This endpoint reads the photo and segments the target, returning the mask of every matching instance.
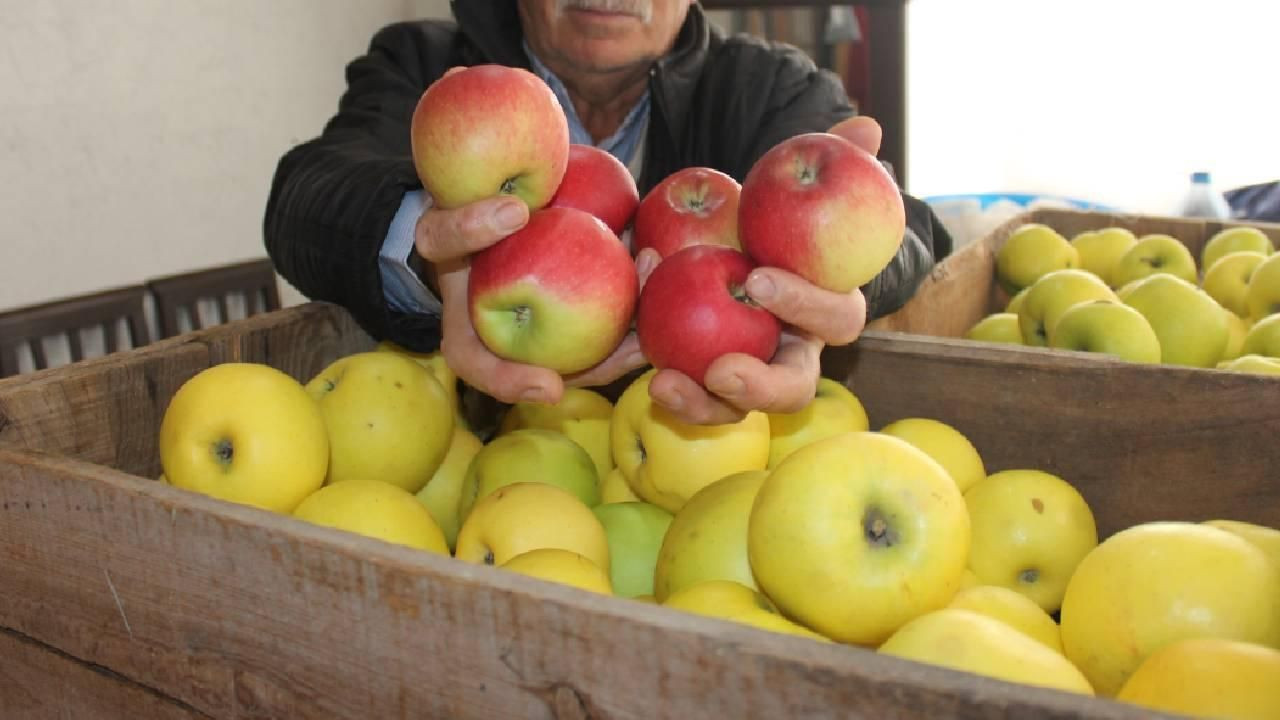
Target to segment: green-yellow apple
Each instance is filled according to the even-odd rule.
[[[667,532],[658,555],[653,577],[653,596],[662,603],[670,594],[703,581],[715,579],[731,580],[752,588],[757,588],[747,554],[747,524],[754,499],[767,474],[763,469],[733,474],[717,481],[699,491],[680,509]]]
[[[1202,288],[1226,309],[1241,317],[1249,317],[1249,312],[1246,300],[1247,292],[1251,278],[1257,268],[1266,258],[1260,253],[1249,251],[1239,251],[1220,256],[1204,273]]]
[[[1244,342],[1251,325],[1249,321],[1224,308],[1224,313],[1227,318],[1229,331],[1228,340],[1219,364],[1238,358],[1241,354]]]
[[[1060,630],[1051,616],[1036,603],[1022,594],[1004,587],[989,585],[981,585],[960,590],[947,607],[967,609],[1003,622],[1060,654],[1063,652]]]
[[[516,555],[500,566],[502,569],[547,581],[554,582],[606,595],[614,594],[610,579],[607,573],[585,557],[575,552],[560,548],[539,548]]]
[[[881,643],[910,618],[945,606],[957,592],[969,552],[969,520],[962,495],[946,470],[925,452],[900,439],[880,432],[842,434],[801,448],[772,470],[758,491],[748,523],[748,555],[758,586],[787,616],[835,641],[866,645]]]
[[[1220,519],[1204,521],[1204,524],[1214,526],[1237,535],[1249,542],[1262,551],[1276,568],[1280,571],[1280,529],[1249,522]]]
[[[1270,315],[1280,313],[1280,253],[1274,253],[1255,269],[1246,294],[1246,302],[1249,318],[1255,323]]]
[[[1114,270],[1113,284],[1119,288],[1131,281],[1160,273],[1166,273],[1194,284],[1199,278],[1194,258],[1187,246],[1175,238],[1165,234],[1151,234],[1139,238],[1136,244],[1122,256]]]
[[[645,248],[654,248],[663,259],[690,245],[711,244],[741,249],[738,233],[738,215],[741,187],[731,176],[711,168],[694,166],[681,169],[667,176],[645,195],[636,211],[632,239],[633,255]]]
[[[873,155],[840,136],[829,133],[803,133],[777,143],[755,162],[743,180],[739,213],[739,233],[742,249],[760,265],[787,269],[818,286],[839,293],[848,293],[870,281],[893,259],[904,238],[905,212],[901,191],[888,171]]]
[[[623,597],[654,595],[655,566],[668,528],[673,519],[671,513],[644,501],[597,505],[593,510],[606,532],[610,556],[609,576],[614,593]]]
[[[1166,273],[1157,273],[1146,278],[1131,289],[1123,302],[1140,312],[1149,322],[1160,342],[1162,363],[1205,368],[1212,368],[1219,362],[1225,352],[1230,332],[1227,316],[1223,308],[1205,292],[1190,282]]]
[[[602,480],[600,484],[600,500],[601,504],[619,503],[623,502],[640,501],[639,497],[635,495],[621,469],[615,466]]]
[[[738,422],[719,425],[696,425],[683,422],[661,406],[654,403],[649,394],[649,384],[656,371],[651,369],[640,376],[626,388],[615,404],[614,419],[610,427],[614,461],[638,497],[674,513],[697,491],[717,480],[737,472],[765,469],[769,458],[770,429],[768,415],[754,410]]]
[[[1280,375],[1280,358],[1274,358],[1253,354],[1241,356],[1229,361],[1225,361],[1216,365],[1218,369],[1264,375]]]
[[[1114,271],[1120,260],[1137,242],[1135,235],[1128,229],[1119,227],[1109,227],[1098,230],[1082,232],[1072,239],[1071,244],[1078,250],[1080,261],[1079,267],[1097,275],[1110,286],[1115,287],[1113,281]]]
[[[421,489],[436,471],[452,442],[456,411],[449,403],[448,395],[434,375],[422,365],[398,353],[372,351],[349,355],[332,363],[308,382],[306,390],[319,405],[328,431],[330,450],[328,483],[335,483],[355,479],[374,479],[392,483],[414,494]]]
[[[1147,319],[1136,310],[1116,299],[1086,302],[1074,306],[1063,313],[1049,338],[1049,346],[1053,348],[1104,354],[1135,363],[1160,363],[1161,349],[1159,340]]]
[[[572,143],[569,148],[565,174],[548,206],[553,207],[572,207],[589,213],[603,222],[619,237],[631,222],[639,202],[638,188],[628,168],[610,152],[589,144]]]
[[[814,398],[802,410],[792,413],[770,413],[769,418],[771,436],[768,468],[775,467],[781,460],[795,450],[814,441],[845,432],[869,430],[869,422],[867,414],[861,403],[848,387],[833,379],[822,377],[818,381]]]
[[[963,336],[966,339],[983,342],[1022,345],[1023,341],[1018,316],[1015,312],[1003,312],[988,315],[971,327]]]
[[[741,623],[761,629],[828,642],[828,639],[784,617],[773,603],[756,589],[728,580],[708,580],[681,589],[669,596],[662,606],[705,616]]]
[[[1093,695],[1093,689],[1083,674],[1065,657],[1005,623],[968,609],[947,608],[924,614],[905,624],[878,649],[880,653],[1026,685],[1046,687],[1086,695]]]
[[[1200,267],[1206,271],[1214,266],[1217,260],[1229,254],[1242,251],[1256,252],[1264,256],[1274,253],[1274,246],[1270,238],[1260,230],[1253,227],[1239,226],[1220,230],[1207,241],[1202,251]]]
[[[1261,549],[1227,530],[1199,523],[1155,522],[1131,526],[1107,538],[1083,559],[1069,581],[1061,610],[1061,633],[1066,656],[1086,675],[1100,695],[1113,696],[1148,655],[1168,643],[1191,637],[1219,637],[1275,647],[1280,641],[1280,615],[1275,608],[1280,585],[1280,573]]]
[[[1029,290],[1030,286],[1024,287],[1011,297],[1004,310],[1005,313],[1018,314]]]
[[[375,347],[375,351],[390,352],[396,352],[411,358],[431,371],[446,392],[451,408],[459,409],[457,377],[453,370],[448,365],[442,352],[438,350],[428,353],[421,353],[408,350],[390,341],[382,341]],[[460,421],[462,415],[458,414],[454,421]]]
[[[972,542],[967,565],[984,584],[1001,586],[1025,595],[1050,614],[1057,611],[1071,575],[1084,556],[1097,546],[1098,540],[1094,517],[1085,500],[1075,488],[1055,475],[1040,470],[1006,470],[994,474],[972,486],[964,495],[972,530]]]
[[[906,441],[926,453],[945,469],[961,493],[987,476],[984,461],[970,440],[953,426],[932,418],[914,417],[900,419],[886,425],[879,431]]]
[[[580,554],[608,573],[611,565],[607,537],[603,526],[592,511],[575,496],[557,486],[534,481],[505,486],[480,499],[462,524],[458,535],[455,557],[471,563],[501,566],[517,555],[542,548],[560,548]]]
[[[575,208],[555,207],[534,212],[524,227],[472,256],[468,279],[468,301],[470,316],[477,335],[493,353],[505,359],[552,369],[563,374],[577,373],[601,362],[617,347],[629,329],[639,289],[635,265],[627,249],[601,220]]]
[[[554,404],[519,402],[509,408],[503,417],[499,430],[499,435],[526,428],[537,428],[559,431],[578,444],[588,453],[596,467],[599,479],[603,480],[614,467],[609,441],[609,427],[613,409],[612,403],[598,392],[586,388],[566,387],[559,403]]]
[[[1026,345],[1043,347],[1048,345],[1048,339],[1059,319],[1068,309],[1082,302],[1098,300],[1118,300],[1114,291],[1095,274],[1079,269],[1055,270],[1042,276],[1031,287],[1018,312],[1023,341]]]
[[[502,487],[521,482],[536,482],[554,485],[568,491],[589,507],[599,504],[599,484],[595,465],[585,450],[561,432],[537,428],[525,428],[498,435],[480,448],[468,465],[459,498],[458,517],[464,523],[476,502]]]
[[[433,475],[415,496],[428,510],[444,534],[450,549],[454,548],[460,523],[458,512],[463,485],[469,465],[484,443],[479,438],[465,427],[455,426],[453,438],[443,460]]]
[[[1241,355],[1255,354],[1273,358],[1280,358],[1280,314],[1274,314],[1262,318],[1249,328],[1241,348]]]
[[[996,278],[1001,287],[1008,293],[1014,296],[1023,289],[1029,287],[1044,275],[1054,271],[1080,267],[1079,251],[1055,229],[1040,223],[1027,223],[1014,230],[997,252],[996,259]]]
[[[569,152],[568,121],[555,95],[541,78],[527,70],[487,63],[455,71],[433,82],[422,94],[412,114],[409,139],[416,172],[437,207],[451,209],[501,194],[515,195],[534,211],[550,202],[564,176]]]
[[[321,488],[304,499],[293,512],[294,516],[305,521],[448,556],[450,551],[443,533],[428,511],[411,493],[393,484],[374,479],[354,479]]]
[[[319,409],[296,379],[267,365],[252,363],[223,363],[201,371],[181,385],[165,409],[159,432],[159,452],[165,480],[171,485],[221,499],[289,514],[303,499],[323,485],[329,458],[329,439]]]

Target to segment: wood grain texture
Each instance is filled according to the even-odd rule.
[[[315,526],[247,507],[228,504],[76,460],[0,448],[0,626],[120,675],[214,718],[677,718],[704,717],[763,718],[1137,718],[1151,715],[1119,703],[1008,684],[878,655],[874,652],[770,633],[619,598],[607,597]]]

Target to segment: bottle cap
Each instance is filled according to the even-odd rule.
[[[1206,184],[1210,183],[1210,172],[1198,171],[1191,174],[1191,182],[1199,184]]]

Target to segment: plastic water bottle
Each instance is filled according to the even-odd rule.
[[[1197,171],[1192,174],[1190,185],[1186,193],[1179,213],[1185,217],[1207,218],[1214,219],[1229,219],[1231,215],[1230,207],[1222,193],[1218,191],[1214,186],[1209,172]]]

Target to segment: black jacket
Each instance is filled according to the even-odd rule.
[[[439,347],[439,317],[393,312],[384,300],[377,260],[382,241],[405,193],[421,187],[410,156],[410,121],[416,103],[428,85],[452,66],[492,63],[528,68],[515,0],[453,0],[455,21],[418,21],[390,25],[376,34],[367,53],[347,66],[347,89],[321,136],[292,149],[279,161],[267,205],[264,224],[266,248],[278,271],[308,298],[344,305],[371,336],[426,353]],[[819,69],[800,50],[744,35],[728,37],[707,22],[698,4],[692,6],[671,52],[650,69],[651,110],[640,189],[642,194],[675,170],[692,166],[716,167],[741,181],[757,158],[778,142],[801,132],[823,131],[854,113],[837,77]],[[937,259],[950,252],[952,242],[925,204],[907,196],[908,232],[893,262],[864,289],[871,318],[890,313],[906,302]]]

